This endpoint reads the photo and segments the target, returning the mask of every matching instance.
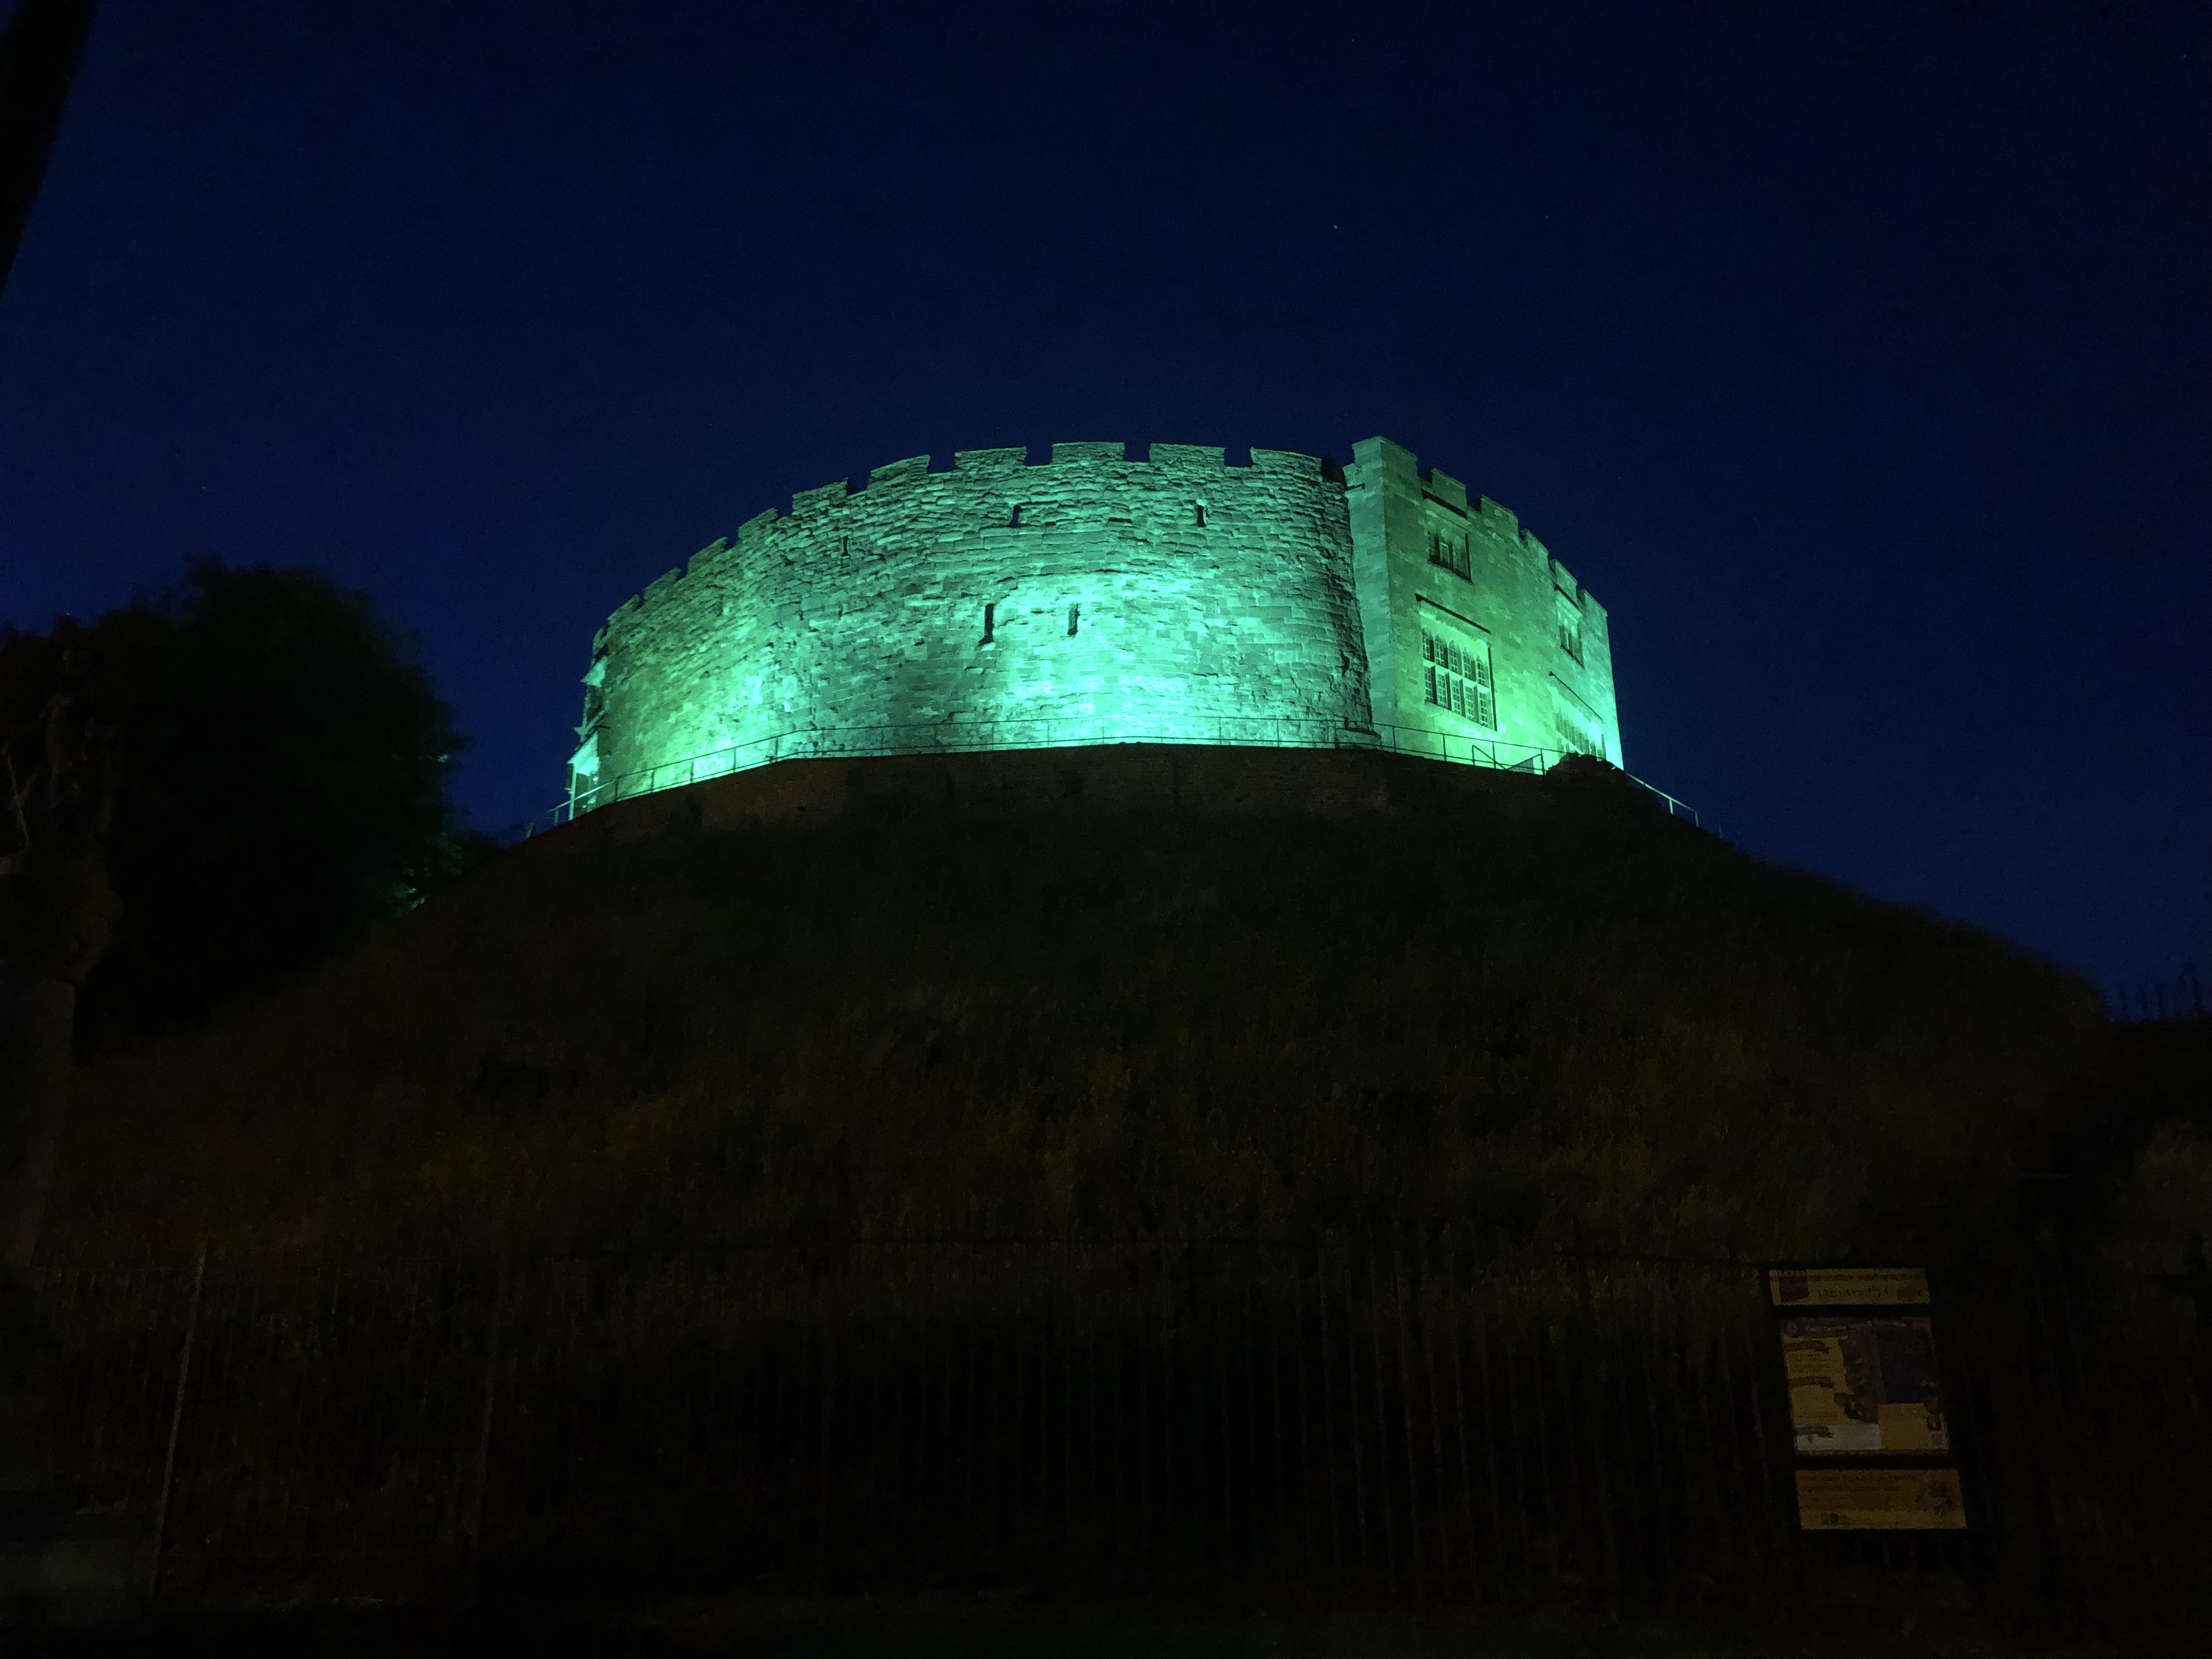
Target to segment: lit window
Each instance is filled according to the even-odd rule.
[[[1425,702],[1484,727],[1495,730],[1497,723],[1493,680],[1487,642],[1455,639],[1425,628],[1422,633]]]
[[[1567,654],[1579,664],[1583,660],[1582,630],[1583,617],[1579,605],[1563,592],[1556,592],[1559,643]]]

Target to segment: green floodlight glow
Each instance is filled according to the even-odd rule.
[[[615,612],[595,641],[570,788],[578,806],[799,755],[902,753],[1139,742],[1398,748],[1480,763],[1540,769],[1564,751],[1622,761],[1605,611],[1509,513],[1389,442],[1374,438],[1341,472],[1312,456],[1255,450],[1249,465],[1228,465],[1220,449],[1158,443],[1139,461],[1117,443],[1058,444],[1040,466],[1018,448],[961,452],[950,471],[930,472],[927,456],[877,469],[857,492],[842,481],[794,496],[791,514],[763,513]]]

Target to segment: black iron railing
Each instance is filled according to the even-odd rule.
[[[1415,727],[1384,725],[1359,729],[1319,719],[1218,717],[1182,721],[1166,730],[1143,721],[1057,719],[954,722],[794,730],[580,785],[568,799],[509,832],[514,839],[527,839],[602,805],[793,759],[941,754],[1139,744],[1367,750],[1416,755],[1456,763],[1540,775],[1575,753]],[[1667,806],[1668,813],[1706,829],[1698,811],[1656,787],[1624,773]]]
[[[1310,1243],[906,1241],[599,1256],[297,1264],[213,1255],[161,1267],[49,1267],[40,1285],[51,1393],[71,1502],[137,1539],[164,1598],[390,1595],[442,1579],[547,1577],[610,1592],[641,1583],[869,1592],[1022,1584],[1075,1595],[1275,1584],[1322,1600],[1652,1604],[1760,1621],[1870,1573],[1940,1574],[2005,1622],[2173,1628],[2205,1612],[2212,1554],[2202,1496],[2212,1485],[2212,1330],[2162,1279],[2024,1260],[1939,1273],[1936,1334],[1969,1524],[1963,1531],[1850,1535],[1801,1530],[1781,1350],[1754,1265],[1536,1256],[1432,1239]]]

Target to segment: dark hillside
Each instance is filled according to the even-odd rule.
[[[2203,1329],[2212,1330],[2212,1018],[2200,1018],[2122,1026],[2102,1077],[2106,1085],[2073,1115],[2076,1125],[2060,1165],[2076,1178],[2057,1194],[2054,1223],[2079,1237],[2102,1233],[2118,1264],[2178,1279],[2197,1305]]]
[[[202,1237],[289,1247],[432,1238],[556,1247],[904,1233],[1296,1235],[1398,1221],[1624,1250],[1749,1255],[1931,1249],[1991,1220],[2067,1132],[2055,1104],[2104,1039],[2103,1011],[2086,986],[1982,936],[1759,861],[1675,820],[1613,774],[1564,769],[1541,780],[1359,752],[1125,749],[792,763],[614,806],[501,856],[305,981],[196,1035],[82,1073],[48,1248],[56,1253]]]

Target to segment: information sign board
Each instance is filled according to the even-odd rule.
[[[1934,1462],[1954,1450],[1936,1358],[1929,1276],[1925,1267],[1800,1264],[1769,1267],[1765,1279],[1785,1375],[1800,1526],[1808,1531],[1964,1529],[1967,1526],[1958,1469]]]
[[[1801,1527],[1807,1530],[1965,1530],[1966,1520],[1958,1470],[1948,1468],[1878,1468],[1838,1467],[1797,1470],[1796,1478]]]
[[[1931,1320],[1924,1316],[1794,1316],[1779,1321],[1795,1449],[1800,1455],[1816,1455],[1946,1452],[1950,1447],[1935,1358]]]
[[[1767,1270],[1771,1298],[1775,1307],[1927,1307],[1931,1297],[1925,1268],[1831,1267],[1777,1267]]]

